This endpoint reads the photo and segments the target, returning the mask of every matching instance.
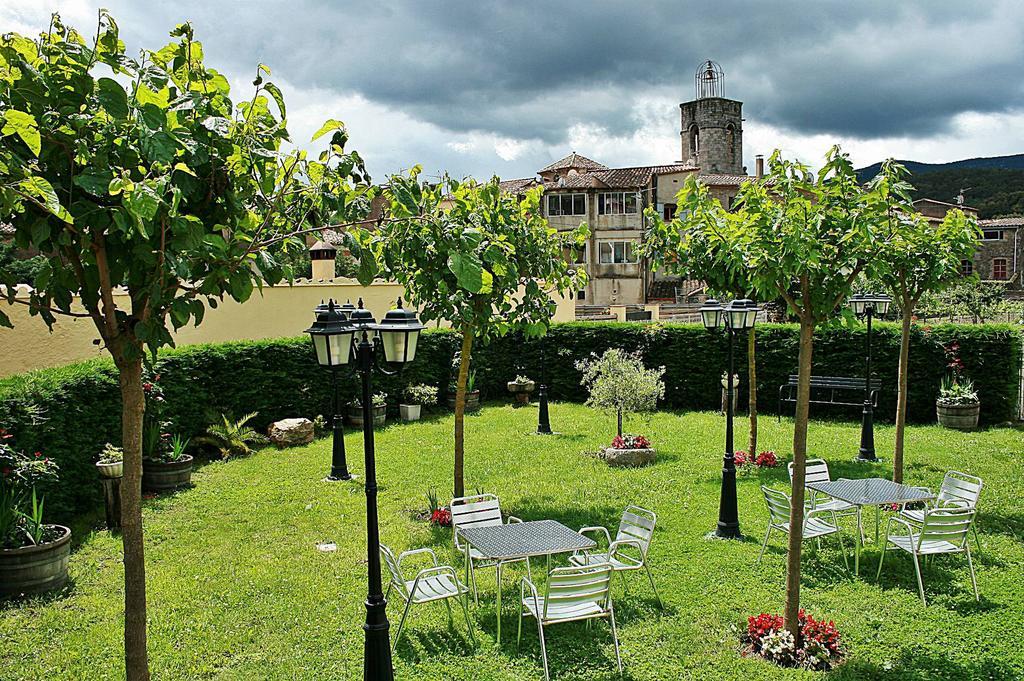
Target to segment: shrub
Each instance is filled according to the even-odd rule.
[[[658,400],[664,397],[665,385],[662,379],[666,368],[646,369],[640,353],[628,353],[612,347],[599,356],[595,353],[591,358],[577,362],[576,367],[582,374],[581,382],[590,393],[585,404],[617,414],[617,435],[622,436],[623,417],[632,413],[656,411]]]
[[[0,428],[0,548],[16,548],[41,543],[46,537],[46,529],[42,522],[43,504],[40,488],[57,480],[58,466],[39,451],[29,456],[15,449],[10,443],[12,436]]]
[[[268,438],[247,425],[258,414],[254,412],[246,415],[236,421],[232,421],[227,416],[222,415],[223,423],[210,426],[204,434],[196,437],[197,443],[211,445],[219,452],[222,459],[249,454],[253,453],[252,445],[265,444],[269,442]]]
[[[409,386],[403,391],[408,404],[426,406],[437,404],[438,398],[438,389],[434,386],[422,384]]]

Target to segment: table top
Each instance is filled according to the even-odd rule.
[[[864,506],[887,504],[899,504],[934,499],[935,495],[930,492],[882,478],[854,479],[841,478],[836,481],[808,483],[805,487],[855,505]]]
[[[488,558],[502,560],[513,558],[547,555],[595,548],[596,542],[585,536],[554,520],[541,520],[499,525],[465,528],[457,530],[463,539]]]

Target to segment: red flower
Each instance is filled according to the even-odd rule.
[[[451,526],[451,513],[448,509],[442,508],[438,508],[433,511],[430,518],[430,523],[440,526],[446,527]]]
[[[150,382],[145,382],[144,381],[143,386],[144,391],[148,393],[152,390],[153,386],[154,385]]]
[[[40,458],[42,455],[43,454],[39,451],[38,451],[34,453],[34,455],[36,458]]]
[[[760,467],[774,468],[774,467],[778,466],[778,460],[774,451],[762,451],[757,457],[755,461],[756,465]]]
[[[154,382],[159,382],[161,378],[161,373],[160,375],[159,373],[154,376]]]
[[[747,452],[742,450],[734,452],[734,462],[736,466],[744,466],[749,462],[749,458]]]

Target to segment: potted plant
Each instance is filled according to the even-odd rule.
[[[530,395],[535,390],[535,382],[531,379],[522,375],[517,375],[515,379],[507,383],[507,390],[514,395],[518,405],[525,405],[529,403]]]
[[[194,458],[186,453],[190,440],[179,435],[171,436],[165,433],[161,435],[158,447],[143,459],[142,485],[145,490],[156,492],[171,490],[190,486]]]
[[[7,442],[13,437],[0,428],[0,596],[12,596],[44,592],[62,587],[67,582],[67,569],[70,552],[71,529],[63,526],[43,523],[44,499],[39,490],[40,485],[56,482],[58,470],[56,464],[38,452],[30,457],[16,450]]]
[[[373,420],[373,426],[378,427],[383,426],[386,421],[386,394],[382,393],[377,393],[372,396],[372,407],[371,411]],[[348,416],[350,424],[354,427],[359,428],[363,427],[363,414],[361,400],[358,399],[350,403]]]
[[[101,477],[106,478],[121,478],[123,475],[123,452],[122,448],[115,446],[110,443],[106,443],[96,464],[98,470]]]
[[[601,457],[608,465],[618,467],[633,467],[649,465],[655,461],[656,451],[649,440],[644,435],[627,434],[615,436],[612,441],[611,446],[601,450]]]
[[[403,421],[416,421],[420,419],[422,407],[436,404],[438,396],[438,388],[429,385],[421,384],[407,387],[404,392],[405,403],[399,403],[400,416]]]
[[[939,396],[936,403],[938,421],[943,427],[966,430],[977,428],[980,414],[980,402],[972,381],[963,377],[947,376],[941,384]]]
[[[467,378],[467,382],[465,402],[465,412],[478,411],[480,407],[480,390],[476,389],[475,384],[476,373],[475,370],[469,370]],[[455,406],[456,390],[454,381],[449,387],[446,403],[449,408],[454,410]]]

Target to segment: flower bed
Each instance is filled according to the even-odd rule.
[[[734,463],[737,469],[741,473],[751,472],[756,468],[774,468],[779,465],[779,461],[775,452],[770,450],[762,452],[755,457],[751,456],[748,452],[741,450],[734,453]]]
[[[625,449],[629,450],[636,449],[651,449],[651,442],[644,435],[625,434],[620,436],[618,435],[612,440],[611,447],[614,449]]]
[[[801,609],[799,613],[800,641],[795,641],[793,635],[783,627],[784,621],[781,615],[763,613],[748,618],[747,630],[739,637],[744,646],[743,654],[760,656],[781,666],[823,671],[833,669],[842,661],[844,654],[840,642],[840,635],[833,621],[818,620]]]

